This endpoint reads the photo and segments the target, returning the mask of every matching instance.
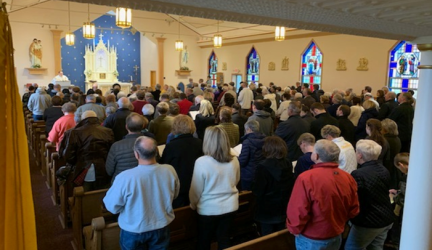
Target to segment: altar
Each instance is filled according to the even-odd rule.
[[[95,81],[98,85],[98,88],[102,90],[103,93],[111,89],[114,83],[119,83],[122,87],[121,91],[129,94],[132,83],[123,83],[118,80],[119,73],[117,69],[117,48],[114,46],[110,46],[109,38],[106,45],[103,41],[103,35],[100,33],[99,38],[97,45],[93,42],[93,45],[87,45],[85,48],[85,68],[84,72],[86,85],[86,90],[90,89]]]

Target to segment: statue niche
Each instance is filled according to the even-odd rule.
[[[108,41],[108,47],[104,44],[102,39],[103,35],[101,33],[99,36],[99,40],[97,45],[93,44],[93,46],[87,45],[85,48],[85,69],[84,74],[86,77],[86,82],[95,81],[102,83],[113,83],[118,82],[118,78],[119,74],[117,70],[117,49],[113,46],[110,47],[109,40]]]

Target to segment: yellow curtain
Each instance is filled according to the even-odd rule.
[[[11,29],[6,11],[4,2],[1,7],[0,16],[0,130],[0,199],[0,250],[24,250],[37,249],[36,236],[35,220],[30,175],[28,152],[23,112],[14,69],[13,48]]]

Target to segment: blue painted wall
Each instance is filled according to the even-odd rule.
[[[85,67],[85,59],[84,61],[85,48],[86,44],[93,45],[93,40],[96,45],[99,40],[99,35],[102,31],[104,44],[105,43],[107,47],[108,38],[110,42],[110,46],[115,46],[117,49],[117,69],[119,73],[118,79],[122,82],[130,82],[131,76],[136,83],[141,83],[140,41],[140,32],[136,32],[133,36],[129,29],[125,29],[123,33],[115,24],[115,15],[106,14],[93,21],[96,27],[96,39],[84,39],[82,35],[82,28],[74,31],[75,37],[75,46],[67,46],[65,43],[65,38],[61,39],[61,46],[62,68],[65,75],[68,76],[72,84],[79,87],[83,90],[85,89],[85,77],[84,73]],[[136,73],[134,68],[135,64],[139,67]]]

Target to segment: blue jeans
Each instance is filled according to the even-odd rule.
[[[126,231],[121,228],[120,237],[120,245],[122,250],[139,250],[143,249],[144,250],[148,249],[153,250],[163,250],[168,249],[170,238],[170,234],[169,225],[165,227],[160,229],[159,229],[142,233],[134,233]]]
[[[369,228],[361,227],[354,225],[352,225],[350,232],[345,245],[345,250],[361,250],[365,249],[370,250],[379,250],[383,249],[384,242],[387,236],[387,233],[391,228],[393,224],[387,226],[382,228]]]
[[[316,240],[310,239],[300,234],[300,235],[296,236],[295,240],[296,248],[298,250],[337,250],[340,248],[342,239],[341,240],[341,235],[336,236],[336,237],[324,240]]]
[[[33,119],[34,121],[38,121],[43,120],[43,115],[37,115],[33,114]]]

